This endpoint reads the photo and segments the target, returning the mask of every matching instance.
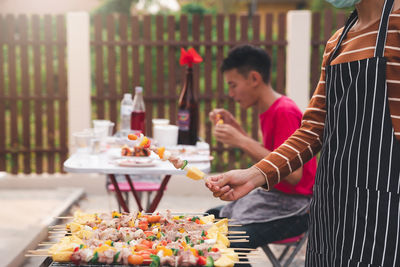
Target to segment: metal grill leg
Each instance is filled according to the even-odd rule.
[[[280,263],[270,249],[268,245],[266,245],[262,247],[263,250],[268,257],[271,262],[272,263],[274,267],[281,267],[281,264]]]
[[[282,261],[287,253],[289,251],[290,247],[288,244],[282,252],[278,259],[280,263],[281,261],[282,263]]]
[[[283,267],[285,267],[289,266],[298,252],[302,247],[303,245],[306,241],[308,236],[308,232],[306,232],[302,238],[297,244],[295,247],[295,248],[287,260],[284,264]]]

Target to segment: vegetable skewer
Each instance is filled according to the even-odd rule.
[[[176,169],[180,169],[186,171],[186,176],[194,180],[200,180],[205,178],[205,173],[200,170],[194,166],[188,166],[188,160],[183,160],[178,157],[174,155],[169,151],[164,149],[166,147],[157,147],[151,144],[150,140],[142,134],[138,136],[134,134],[129,134],[128,137],[129,140],[137,141],[138,145],[143,148],[148,149],[153,152],[159,156],[161,160],[167,160],[173,164]]]

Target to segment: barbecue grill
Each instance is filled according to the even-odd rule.
[[[53,261],[51,257],[47,257],[44,261],[39,267],[103,267],[118,266],[122,267],[127,265],[115,264],[110,264],[110,265],[98,263],[99,264],[86,264],[77,266],[76,264],[65,262],[67,263],[53,262]],[[143,265],[139,266],[135,265],[135,267],[150,267],[147,265]]]

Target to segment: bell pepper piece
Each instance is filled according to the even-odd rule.
[[[212,257],[210,256],[208,256],[206,260],[206,265],[204,266],[209,267],[214,267],[214,261]]]
[[[156,255],[150,255],[150,257],[152,260],[151,265],[150,263],[150,267],[159,267],[160,265],[160,257],[159,257]]]
[[[118,259],[120,254],[120,251],[119,251],[115,254],[113,262],[116,263],[118,263]]]
[[[202,266],[206,265],[207,261],[206,262],[206,257],[202,256],[199,256],[197,261],[197,265]]]
[[[183,160],[183,164],[181,168],[183,171],[186,166],[187,166],[188,162],[187,160]]]
[[[98,252],[95,252],[92,259],[89,261],[92,263],[97,263],[98,259]]]

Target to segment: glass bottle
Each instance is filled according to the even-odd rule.
[[[133,101],[133,109],[131,115],[131,130],[142,133],[145,135],[145,104],[143,98],[143,88],[141,87],[136,87],[135,90],[135,95]]]
[[[198,103],[197,98],[194,91],[193,80],[193,71],[192,67],[188,67],[187,69],[185,81],[179,98],[178,107],[178,119],[177,121],[179,129],[178,138],[178,144],[192,145],[196,145],[198,137],[198,128],[199,118]]]

